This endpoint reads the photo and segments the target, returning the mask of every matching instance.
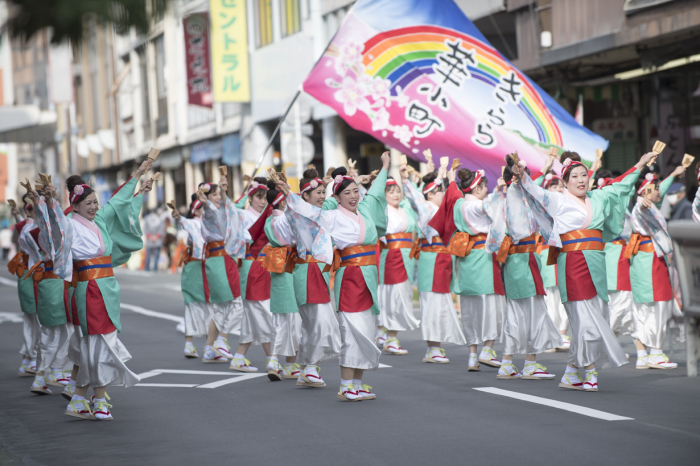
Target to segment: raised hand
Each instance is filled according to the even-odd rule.
[[[182,218],[181,217],[180,213],[176,210],[172,210],[172,214],[171,214],[174,219],[178,221]]]
[[[143,183],[141,187],[140,192],[142,194],[152,191],[153,181],[151,178]]]
[[[277,189],[285,194],[285,196],[288,196],[290,193],[290,188],[288,184],[283,182],[278,182],[277,185]]]
[[[139,178],[150,169],[153,162],[152,160],[148,159],[144,161],[133,175],[135,178]]]
[[[639,161],[635,164],[635,168],[641,170],[649,163],[657,157],[657,154],[653,152],[649,152],[649,153],[644,154]]]
[[[407,166],[403,165],[399,167],[399,172],[402,179],[403,180],[407,180],[409,177]]]
[[[686,169],[687,168],[681,165],[682,166],[678,166],[671,174],[672,177],[681,176],[685,174]]]
[[[390,164],[391,160],[389,151],[385,151],[382,155],[381,158],[383,166],[383,169],[388,171]]]

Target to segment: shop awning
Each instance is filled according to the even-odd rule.
[[[42,111],[39,107],[31,105],[23,106],[10,106],[0,107],[0,143],[51,143],[55,142],[56,124],[56,113],[51,111]]]

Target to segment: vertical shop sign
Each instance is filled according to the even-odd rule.
[[[214,100],[218,102],[250,102],[250,89],[247,26],[246,0],[210,0],[211,26],[211,40]]]
[[[189,104],[208,107],[212,107],[213,99],[210,74],[209,45],[209,22],[207,13],[198,13],[185,18],[183,22],[184,30],[187,76],[188,98]]]

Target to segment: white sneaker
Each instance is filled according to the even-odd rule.
[[[94,402],[93,415],[95,420],[102,421],[109,421],[114,420],[109,409],[113,406],[107,403],[106,399],[99,400],[95,398]]]
[[[564,388],[578,390],[583,390],[583,382],[579,372],[572,372],[568,373],[565,373],[562,378],[559,385],[560,388]]]
[[[513,380],[522,378],[522,374],[518,370],[516,366],[510,362],[500,364],[499,370],[497,375],[497,379],[508,380]]]
[[[176,327],[176,331],[182,334],[185,334],[186,329],[185,324],[185,320],[183,317],[179,323],[178,323]]]
[[[94,419],[92,411],[90,406],[86,399],[81,400],[74,400],[70,401],[64,413],[69,416],[87,420],[92,420]]]
[[[665,354],[649,354],[647,358],[647,364],[649,368],[656,369],[674,369],[678,367],[677,363],[670,362],[669,358]]]
[[[62,370],[60,371],[53,371],[46,379],[46,384],[51,386],[64,387],[70,383],[70,373],[66,371]]]
[[[199,358],[196,348],[192,343],[187,342],[184,349],[184,357],[190,359],[195,358]]]
[[[592,392],[594,391],[598,392],[597,373],[595,370],[586,370],[586,377],[585,381],[583,385],[583,390]]]
[[[45,383],[45,377],[35,377],[29,392],[39,395],[51,395],[52,392]]]
[[[404,355],[409,352],[401,347],[398,339],[394,337],[386,339],[383,349],[386,353],[394,355]]]
[[[281,375],[283,379],[297,379],[301,372],[300,364],[292,363],[290,364],[285,364],[282,368]]]
[[[362,384],[358,389],[358,394],[362,400],[371,400],[376,398],[376,394],[372,393],[371,391],[372,387],[368,385],[364,384]]]
[[[336,397],[344,401],[359,401],[362,399],[358,392],[357,387],[351,383],[347,385],[341,385],[338,393]]]
[[[472,356],[470,355],[468,362],[468,371],[480,371],[480,366],[478,358],[478,356]]]
[[[529,364],[526,362],[522,373],[523,379],[534,380],[551,380],[555,378],[555,374],[551,374],[546,371],[546,367],[538,363],[533,364]]]
[[[638,355],[636,362],[635,368],[637,369],[644,370],[649,369],[647,362],[649,356],[648,355],[640,357]]]
[[[69,401],[71,401],[75,391],[75,385],[73,384],[67,384],[61,394],[61,395]]]
[[[211,349],[205,351],[202,361],[204,363],[229,363],[228,359],[216,353]]]
[[[497,358],[496,352],[492,348],[484,347],[482,350],[478,360],[479,362],[492,367],[501,367],[501,362]]]
[[[325,381],[321,377],[319,373],[321,369],[317,366],[306,366],[303,371],[301,371],[297,379],[296,386],[303,386],[310,387],[321,388],[326,386]]]
[[[387,331],[384,329],[380,330],[378,330],[376,338],[376,344],[381,348],[383,348],[386,342],[387,338]]]
[[[267,366],[266,367],[268,375],[268,379],[271,381],[281,381],[282,379],[281,373],[282,367],[277,360],[273,360],[270,358],[268,358]]]
[[[570,348],[571,341],[571,337],[567,335],[562,335],[562,345],[556,348],[556,351],[564,352],[568,352]]]
[[[422,362],[431,363],[435,363],[444,364],[449,363],[449,359],[446,356],[444,348],[436,348],[439,352],[434,352],[432,348],[429,347],[424,358],[423,358]]]
[[[241,359],[235,358],[231,360],[231,363],[229,369],[234,371],[247,372],[256,372],[259,370],[250,364],[250,361],[245,358]]]
[[[228,359],[233,359],[233,356],[230,351],[230,347],[227,340],[222,338],[218,338],[212,346],[212,350],[219,355]]]

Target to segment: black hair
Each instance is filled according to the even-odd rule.
[[[457,177],[460,180],[459,185],[460,191],[468,188],[474,180],[476,176],[476,172],[474,172],[466,168],[460,168],[457,173]],[[479,184],[484,184],[488,183],[488,179],[484,176]]]
[[[268,180],[267,178],[263,177],[254,177],[252,181],[257,183],[262,186],[267,186]],[[258,192],[261,192],[259,191],[256,192],[252,195],[255,196],[259,196]]]
[[[208,191],[204,193],[207,197],[211,194],[216,192],[218,188],[218,184],[213,183],[209,183],[203,182],[198,185],[198,188],[203,186],[205,185],[209,185],[209,189]]]
[[[395,184],[387,184],[385,187],[385,193],[386,193],[391,189],[395,187],[397,187],[401,192],[401,189],[397,182],[396,186]],[[390,180],[394,180],[394,178],[390,176],[388,176],[386,181]]]
[[[554,174],[550,172],[550,173],[552,176],[552,178],[550,182],[547,186],[547,189],[551,187],[556,186],[561,183],[562,183],[562,180],[558,177],[554,177]]]
[[[351,184],[356,182],[353,180],[344,179],[338,188],[334,190],[333,194],[341,192]],[[344,167],[339,167],[334,169],[331,176],[334,180],[337,175],[347,176],[347,169]]]
[[[266,194],[266,198],[269,205],[271,205],[280,193],[277,189],[277,185],[275,181],[271,179],[266,180],[266,186],[269,188]],[[281,203],[273,207],[273,210],[277,210],[281,207]]]
[[[198,201],[198,197],[196,193],[195,193],[191,195],[191,201],[189,207],[189,208],[185,217],[189,219],[195,218],[194,217],[193,209],[194,203]]]
[[[437,178],[437,172],[433,171],[428,173],[422,177],[422,181],[424,185],[428,185],[429,183],[434,182]],[[443,190],[443,186],[441,185],[436,188],[436,191],[429,191],[432,192],[438,192]],[[425,193],[423,197],[427,200],[428,198],[428,194],[430,193]]]
[[[316,169],[312,168],[308,168],[310,169],[305,170],[299,184],[301,190],[304,185],[317,178],[319,178],[319,175]],[[305,195],[309,196],[308,191],[301,194],[303,200]]]
[[[509,153],[505,158],[506,165],[502,176],[505,182],[507,183],[511,181],[514,175],[513,171],[513,167],[515,163]],[[524,170],[530,176],[530,171],[528,167],[525,167]]]
[[[606,178],[613,178],[613,175],[611,171],[607,169],[603,169],[601,168],[596,172],[594,176],[595,182],[594,189],[598,188],[599,184],[598,184],[600,180],[604,180]]]
[[[653,169],[655,168],[653,167],[647,167],[645,166],[642,170],[637,181],[635,185],[635,190],[639,190],[642,184],[645,180],[647,174],[651,173],[653,174],[654,173]],[[653,183],[655,186],[659,184],[660,181],[657,176]]]
[[[564,151],[560,156],[560,163],[564,164],[564,161],[568,158],[572,160],[573,161],[581,162],[581,158],[579,154],[575,152],[568,151]],[[562,177],[565,182],[568,182],[569,177],[572,169],[568,169],[570,170],[567,170],[563,177]]]
[[[72,175],[66,179],[66,187],[69,192],[69,201],[72,196],[73,191],[76,186],[81,185],[85,185],[83,194],[81,195],[72,202],[72,204],[78,204],[85,200],[88,196],[95,191],[85,183],[84,179],[79,175]]]

